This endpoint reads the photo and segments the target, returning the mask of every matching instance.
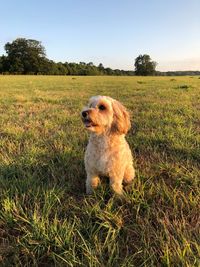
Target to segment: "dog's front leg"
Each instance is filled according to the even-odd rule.
[[[118,177],[112,176],[110,178],[110,186],[111,188],[114,192],[115,193],[118,195],[123,195],[123,190],[122,183],[123,177],[122,179]]]
[[[92,194],[94,189],[96,189],[98,186],[100,182],[100,180],[98,176],[96,175],[87,174],[86,185],[86,193],[88,194]]]

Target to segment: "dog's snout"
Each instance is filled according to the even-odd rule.
[[[88,112],[87,111],[83,111],[82,113],[82,117],[85,118],[87,117]]]

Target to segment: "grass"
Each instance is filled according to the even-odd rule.
[[[115,266],[200,266],[200,189],[200,82],[199,78],[179,77],[172,78],[167,77],[131,77],[70,77],[0,76],[0,227],[0,266]],[[136,175],[132,190],[126,194],[126,200],[118,201],[109,191],[108,185],[105,184],[97,190],[94,196],[85,196],[85,175],[83,158],[88,136],[79,118],[80,111],[90,96],[98,94],[109,95],[123,102],[130,111],[132,120],[132,128],[127,137],[133,153]]]

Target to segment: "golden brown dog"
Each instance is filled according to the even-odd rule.
[[[85,155],[85,166],[87,174],[86,185],[86,191],[89,195],[97,187],[100,182],[100,176],[108,176],[112,190],[117,194],[122,195],[123,191],[122,183],[127,184],[131,183],[135,175],[135,171],[133,167],[132,155],[128,144],[125,139],[125,135],[128,131],[130,127],[130,120],[128,112],[121,103],[108,96],[95,96],[90,98],[88,106],[83,109],[81,114],[82,120],[86,128],[91,132]]]

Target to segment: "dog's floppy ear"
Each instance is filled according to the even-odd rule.
[[[113,121],[111,127],[111,132],[119,134],[126,134],[130,128],[131,124],[130,123],[130,117],[128,112],[124,106],[119,102],[115,100],[112,102],[113,112]]]

